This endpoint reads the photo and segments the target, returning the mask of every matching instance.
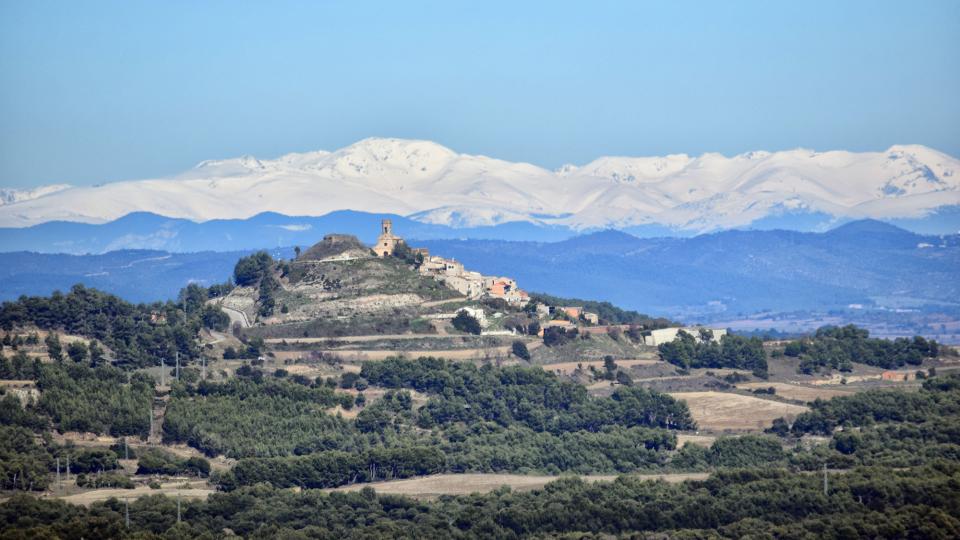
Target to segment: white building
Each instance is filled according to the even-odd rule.
[[[675,340],[681,330],[700,340],[701,334],[701,330],[709,330],[712,334],[712,341],[719,342],[722,337],[727,333],[726,329],[718,329],[702,327],[675,327],[653,330],[645,337],[644,344],[650,346],[657,346],[661,344],[671,342]]]

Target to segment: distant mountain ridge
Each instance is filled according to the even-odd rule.
[[[286,155],[272,160],[251,157],[206,161],[176,177],[111,183],[99,186],[6,193],[0,209],[0,227],[24,227],[52,221],[105,223],[139,211],[194,221],[244,219],[267,212],[296,216],[318,216],[345,210],[401,215],[418,222],[456,228],[489,227],[518,222],[581,231],[613,228],[637,232],[644,229],[686,235],[770,223],[804,223],[804,228],[824,230],[843,221],[866,218],[937,221],[940,232],[955,232],[960,221],[953,209],[960,207],[960,162],[952,157],[920,145],[899,145],[882,152],[809,151],[750,152],[731,157],[708,153],[695,158],[682,154],[659,157],[602,157],[582,166],[567,165],[553,172],[533,165],[458,153],[430,141],[372,138],[333,152],[319,151]]]
[[[548,284],[551,294],[607,300],[631,309],[686,320],[764,311],[821,310],[841,309],[853,304],[882,308],[940,306],[956,311],[960,306],[960,235],[931,237],[916,234],[881,222],[869,220],[850,223],[823,234],[791,231],[726,231],[688,238],[638,238],[616,231],[604,231],[553,243],[489,241],[434,240],[419,242],[433,252],[444,253],[479,271],[493,274],[508,273],[520,283]]]
[[[443,238],[484,238],[488,239],[556,241],[575,236],[576,232],[566,228],[538,226],[527,222],[508,223],[490,227],[454,228],[448,226],[422,223],[398,215],[345,211],[338,211],[322,216],[289,216],[273,213],[263,213],[246,219],[212,220],[201,223],[142,212],[134,213],[104,224],[92,224],[56,221],[23,228],[0,228],[0,252],[27,251],[46,253],[97,254],[126,249],[145,249],[184,253],[207,251],[225,251],[250,250],[268,247],[310,246],[327,231],[352,234],[371,244],[378,234],[381,219],[390,217],[404,236],[428,239]]]

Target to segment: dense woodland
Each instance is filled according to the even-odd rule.
[[[594,398],[588,395],[584,386],[563,380],[539,368],[478,366],[468,363],[427,357],[414,360],[398,358],[364,364],[360,375],[372,384],[392,388],[408,388],[431,394],[430,400],[419,410],[417,421],[421,427],[444,426],[456,422],[494,421],[504,426],[519,423],[537,431],[556,433],[578,430],[597,431],[608,425],[660,427],[678,429],[689,429],[695,426],[686,405],[666,395],[640,388],[619,387],[610,398]]]
[[[206,288],[196,285],[190,285],[182,291],[178,303],[132,304],[112,295],[76,284],[66,295],[56,291],[49,297],[23,297],[13,302],[4,302],[0,307],[0,328],[8,332],[16,327],[35,326],[41,329],[79,335],[101,343],[113,353],[114,363],[117,367],[134,368],[159,365],[162,360],[170,364],[178,352],[184,362],[199,358],[200,350],[195,339],[201,327],[225,330],[230,320],[221,310],[203,305],[208,298],[224,294],[230,289],[229,284]],[[63,356],[63,349],[50,342],[47,347],[55,358]],[[78,360],[86,360],[92,358],[86,352]]]
[[[182,522],[176,523],[177,501],[161,496],[145,497],[129,504],[130,530],[124,528],[125,505],[116,499],[87,508],[20,495],[0,506],[0,522],[9,527],[9,536],[123,538],[132,532],[162,535],[166,538],[220,538],[226,525],[235,534],[264,538],[507,538],[589,534],[628,535],[647,532],[668,533],[671,538],[905,538],[956,538],[960,532],[960,469],[955,462],[939,462],[909,469],[863,468],[832,477],[826,495],[819,476],[793,473],[780,469],[732,469],[717,473],[707,480],[673,484],[650,482],[624,477],[612,483],[593,484],[575,479],[560,480],[536,492],[514,493],[506,488],[483,496],[445,497],[435,501],[418,501],[394,495],[378,495],[371,489],[353,493],[325,493],[317,489],[298,493],[260,485],[211,496],[207,501],[183,501]]]

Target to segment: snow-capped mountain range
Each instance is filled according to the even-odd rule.
[[[333,152],[320,151],[290,154],[271,160],[248,157],[204,162],[176,177],[118,182],[94,187],[47,186],[26,191],[4,189],[0,194],[0,227],[24,227],[55,220],[100,224],[139,211],[199,221],[249,217],[266,211],[289,215],[316,216],[343,209],[400,214],[425,223],[470,227],[522,221],[582,230],[657,225],[676,230],[702,232],[747,226],[765,218],[797,214],[817,214],[828,220],[920,218],[940,208],[960,206],[960,160],[920,145],[894,146],[883,152],[809,151],[751,152],[731,157],[710,153],[695,157],[682,154],[659,157],[602,157],[582,166],[568,165],[552,171],[525,163],[515,163],[483,156],[460,154],[430,141],[370,138]]]

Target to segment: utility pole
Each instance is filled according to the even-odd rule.
[[[60,460],[58,456],[56,459],[56,476],[58,489],[62,490],[63,487],[61,479],[60,468]]]
[[[124,444],[125,460],[129,460],[129,453],[128,442],[127,437],[124,437]]]
[[[161,387],[166,385],[165,380],[165,362],[163,358],[160,358],[161,370]]]
[[[128,498],[124,498],[125,504],[125,525],[128,530],[130,527],[129,500]]]
[[[70,459],[69,452],[66,456],[66,480],[69,485],[70,479]]]

